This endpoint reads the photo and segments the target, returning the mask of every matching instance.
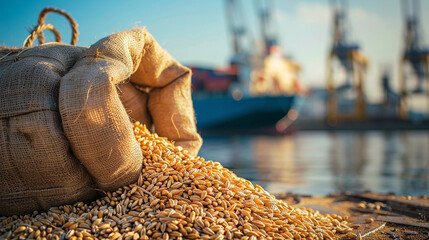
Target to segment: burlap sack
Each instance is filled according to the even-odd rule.
[[[73,65],[86,49],[62,44],[46,44],[35,48],[0,49],[0,211],[0,215],[21,214],[43,209],[60,204],[65,204],[92,199],[96,194],[91,186],[92,182],[90,176],[86,170],[72,154],[69,144],[62,130],[60,115],[58,109],[58,95],[60,79]]]
[[[181,65],[159,46],[152,36],[143,29],[134,29],[109,36],[99,41],[88,49],[60,44],[46,44],[38,47],[21,49],[4,49],[0,54],[0,173],[0,215],[28,213],[37,210],[45,210],[49,207],[81,201],[88,201],[96,197],[96,190],[113,190],[136,181],[142,167],[142,153],[138,143],[135,139],[127,111],[139,116],[147,124],[153,124],[159,135],[174,140],[196,156],[202,142],[196,130],[191,95],[191,74],[189,69]],[[147,89],[147,93],[138,92],[128,81],[138,84]],[[119,93],[115,84],[124,83]],[[126,106],[135,106],[132,108],[124,108],[121,98]]]
[[[141,167],[142,154],[138,143],[134,138],[131,124],[127,112],[121,102],[116,85],[130,81],[148,89],[148,96],[147,107],[156,131],[159,135],[175,141],[180,145],[190,150],[192,154],[197,154],[202,142],[196,130],[191,94],[191,74],[189,69],[181,65],[164,50],[145,29],[135,29],[128,31],[117,33],[103,39],[91,46],[84,55],[62,79],[59,93],[60,103],[60,110],[64,131],[71,144],[74,153],[93,177],[97,185],[103,190],[112,190],[137,180]]]

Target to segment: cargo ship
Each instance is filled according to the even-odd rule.
[[[225,5],[228,29],[228,33],[232,41],[233,53],[229,65],[223,68],[217,68],[198,66],[189,66],[193,73],[192,83],[193,93],[193,100],[198,130],[203,132],[210,131],[239,131],[243,132],[266,131],[275,131],[280,132],[284,130],[285,120],[292,121],[287,117],[293,107],[297,90],[303,90],[298,80],[298,73],[301,67],[289,57],[284,56],[278,42],[275,29],[271,21],[271,15],[272,7],[269,3],[263,4],[263,1],[257,1],[253,3],[258,16],[261,36],[255,40],[250,35],[246,26],[247,22],[243,15],[243,8],[240,0],[224,0]],[[282,124],[279,128],[279,120]]]
[[[223,131],[273,131],[277,123],[287,115],[293,103],[294,96],[277,96],[241,97],[237,98],[232,95],[215,95],[213,96],[208,95],[204,96],[195,96],[193,99],[197,125],[197,128],[202,131],[214,131],[218,130]]]
[[[196,67],[191,67],[193,74],[193,100],[198,130],[205,132],[223,131],[246,132],[271,131],[276,131],[276,124],[281,120],[285,118],[294,104],[295,94],[287,88],[291,84],[279,84],[278,79],[274,80],[266,76],[261,79],[255,79],[256,72],[249,74],[244,74],[239,72],[237,66],[231,65],[226,69],[216,69]],[[241,78],[243,75],[251,77],[245,78]],[[270,79],[272,87],[268,86]],[[286,64],[290,63],[283,59]]]

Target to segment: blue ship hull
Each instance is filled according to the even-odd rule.
[[[249,131],[274,128],[276,123],[287,114],[292,105],[294,97],[292,96],[274,96],[252,97],[244,97],[238,101],[229,96],[202,96],[200,97],[193,97],[193,100],[197,123],[197,127],[199,131]]]

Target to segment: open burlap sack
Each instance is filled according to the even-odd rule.
[[[0,49],[0,206],[0,215],[5,215],[27,213],[36,210],[46,209],[51,206],[89,200],[96,196],[90,176],[83,165],[73,156],[67,139],[62,129],[60,114],[58,108],[58,94],[61,77],[69,70],[87,48],[53,43],[31,48]]]
[[[105,190],[112,190],[137,180],[141,167],[142,154],[138,142],[134,139],[132,127],[126,110],[122,105],[116,85],[130,81],[148,89],[147,96],[142,97],[146,101],[141,103],[141,107],[150,111],[143,110],[141,114],[151,115],[142,117],[148,121],[152,121],[157,133],[161,136],[174,140],[177,144],[189,149],[192,154],[197,154],[202,142],[196,130],[191,94],[191,73],[189,69],[181,65],[164,50],[145,29],[134,29],[114,34],[99,41],[87,50],[84,55],[61,80],[59,96],[60,101],[59,105],[65,134],[70,142],[74,153],[93,177],[98,187]],[[120,89],[126,92],[134,91],[133,86],[124,86]]]
[[[159,135],[173,140],[196,155],[201,145],[201,139],[196,130],[191,95],[191,74],[189,69],[181,65],[159,46],[152,36],[143,29],[134,29],[109,36],[101,40],[89,48],[78,47],[62,44],[45,44],[34,48],[0,49],[0,160],[0,215],[28,213],[37,210],[45,210],[52,206],[92,200],[96,196],[97,190],[112,190],[136,181],[142,167],[142,153],[138,143],[135,139],[128,114],[155,128]],[[146,89],[145,93],[138,91],[129,81],[139,85]],[[119,91],[117,84],[122,84]]]

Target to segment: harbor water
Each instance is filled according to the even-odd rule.
[[[208,160],[218,161],[225,167],[233,171],[239,176],[249,180],[253,183],[260,185],[273,194],[285,192],[291,192],[303,194],[323,195],[337,191],[363,191],[367,190],[382,193],[392,193],[416,196],[421,194],[429,195],[429,131],[392,131],[388,132],[378,131],[357,132],[349,131],[340,132],[316,131],[302,131],[286,135],[241,135],[219,136],[203,136],[204,143],[199,155]]]

